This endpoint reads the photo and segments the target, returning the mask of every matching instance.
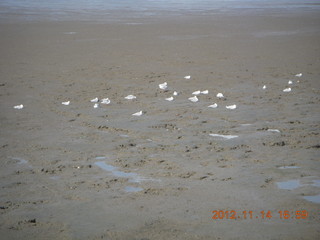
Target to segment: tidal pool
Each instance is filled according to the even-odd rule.
[[[276,183],[278,187],[278,188],[283,189],[292,190],[300,187],[304,185],[300,184],[300,181],[298,180],[288,180],[290,181],[278,182]]]
[[[160,181],[150,178],[141,177],[139,174],[131,172],[127,172],[119,171],[118,168],[111,165],[107,164],[103,161],[98,161],[94,163],[96,165],[102,169],[107,171],[110,172],[111,172],[111,174],[117,177],[126,178],[130,179],[129,180],[129,182],[139,183],[143,181]]]

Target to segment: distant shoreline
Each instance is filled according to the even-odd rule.
[[[80,0],[68,1],[68,4],[49,1],[43,1],[40,6],[38,1],[33,1],[23,2],[14,0],[12,1],[4,1],[0,2],[0,21],[24,21],[28,22],[49,21],[91,21],[95,22],[114,21],[119,21],[129,18],[138,18],[149,19],[158,18],[179,17],[191,15],[201,16],[221,14],[226,15],[253,15],[286,14],[312,12],[320,12],[320,3],[307,1],[309,2],[304,3],[300,1],[295,1],[291,3],[275,1],[233,1],[227,2],[214,0],[201,2],[189,0],[184,3],[180,1],[155,1],[151,2],[141,1],[125,1],[117,2],[111,1],[107,2],[103,1],[94,1],[89,4]]]

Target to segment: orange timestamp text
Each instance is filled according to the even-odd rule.
[[[233,220],[240,219],[270,219],[274,218],[283,219],[307,219],[309,215],[308,211],[304,210],[292,211],[285,210],[275,211],[274,212],[270,210],[266,211],[254,211],[248,210],[250,211],[244,210],[245,211],[225,210],[215,210],[213,211],[212,212],[212,219],[216,220],[223,219],[235,219]]]

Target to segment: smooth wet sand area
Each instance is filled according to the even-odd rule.
[[[1,157],[0,234],[7,239],[135,239],[319,239],[319,184],[310,180],[319,180],[319,118],[320,34],[319,30],[320,14],[311,13],[283,13],[275,11],[268,14],[231,15],[217,14],[127,19],[116,22],[0,22],[1,79],[0,84]],[[278,212],[286,210],[292,212],[306,210],[309,214],[307,219],[280,219]],[[214,210],[236,210],[239,219],[212,219]],[[95,109],[90,101],[94,97],[111,99],[111,103]],[[188,100],[194,91],[208,89],[210,94],[198,96],[199,101],[194,103]],[[276,183],[291,181],[304,186],[282,190]],[[271,219],[262,219],[258,213],[269,210],[273,213]],[[136,176],[160,181],[129,182]],[[254,219],[242,219],[244,210],[255,213]],[[168,82],[168,91],[160,90],[158,84]],[[129,101],[123,98],[131,93],[138,98]],[[290,92],[284,92],[289,80],[293,81]],[[172,102],[166,101],[175,91],[179,93]],[[109,169],[105,170],[95,162],[104,162]],[[229,139],[208,135],[239,136]],[[141,110],[145,113],[138,117],[130,115]],[[230,110],[225,107],[236,103],[237,109]],[[23,103],[24,109],[18,110],[12,107]],[[216,94],[222,92],[225,99],[217,99]],[[217,102],[218,108],[207,108]],[[69,106],[61,105],[64,101],[70,101]],[[111,171],[121,172],[121,177]]]

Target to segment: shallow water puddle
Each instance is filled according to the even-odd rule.
[[[291,190],[301,187],[305,186],[309,186],[320,187],[320,180],[316,179],[318,180],[311,180],[306,183],[303,184],[299,181],[301,180],[291,180],[283,182],[278,182],[276,183],[278,187],[278,188],[282,189]],[[320,194],[312,196],[304,196],[303,198],[308,201],[315,203],[320,203]]]
[[[290,181],[278,182],[276,183],[278,187],[278,188],[283,189],[292,190],[300,187],[304,185],[300,184],[300,181],[298,180],[288,180]]]
[[[291,190],[304,186],[309,186],[320,187],[320,180],[316,179],[318,180],[311,180],[306,183],[303,184],[299,181],[301,180],[291,180],[282,182],[278,182],[276,183],[278,187],[278,188],[282,189],[286,189]]]
[[[27,164],[28,162],[28,161],[22,158],[18,157],[10,157],[10,159],[15,160],[20,162],[17,162],[17,164]]]
[[[313,183],[311,185],[316,187],[320,187],[320,180],[312,180]]]
[[[100,162],[95,162],[95,166],[96,165],[101,168],[107,171],[112,171],[110,172],[116,171],[117,168],[111,165],[109,165],[102,161],[98,161]]]
[[[282,167],[278,167],[278,169],[297,169],[301,167],[296,166],[280,166]]]
[[[303,198],[308,201],[315,203],[320,203],[320,194],[313,196],[304,196]]]
[[[119,136],[121,137],[128,138],[129,136],[125,134],[120,134]]]
[[[255,37],[261,38],[266,37],[278,37],[285,36],[294,35],[299,33],[299,31],[295,30],[293,31],[263,31],[254,33]]]
[[[240,126],[251,126],[253,124],[247,123],[243,123],[245,124],[240,124]]]
[[[143,190],[143,188],[139,187],[135,187],[127,186],[126,188],[125,186],[125,191],[128,192],[138,192]]]
[[[59,180],[60,178],[60,176],[50,176],[49,178],[53,180]]]
[[[102,161],[98,161],[98,162],[93,163],[102,169],[112,173],[114,176],[122,178],[129,178],[129,182],[139,183],[143,181],[159,181],[154,179],[142,177],[136,173],[130,172],[129,173],[117,170],[118,168],[108,164]]]

